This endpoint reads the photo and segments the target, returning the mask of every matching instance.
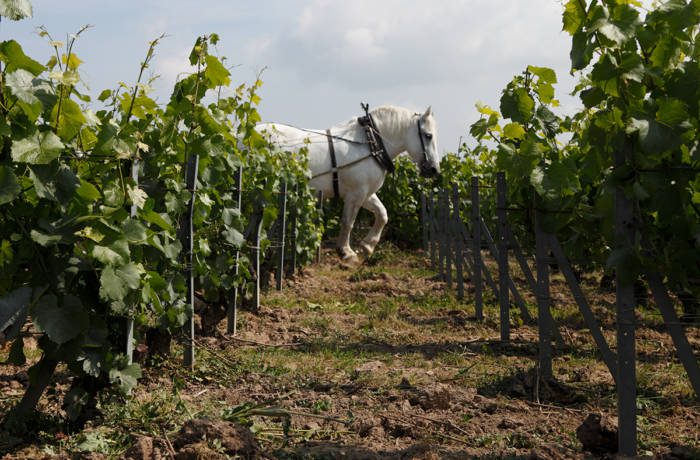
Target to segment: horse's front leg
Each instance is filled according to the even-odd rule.
[[[340,232],[338,237],[337,246],[343,260],[357,260],[357,254],[350,246],[350,235],[357,215],[361,205],[361,199],[345,196],[344,201]]]
[[[388,221],[388,215],[385,207],[376,194],[372,194],[361,206],[370,211],[374,216],[374,222],[372,227],[366,236],[362,241],[360,245],[368,257],[372,255],[380,239],[382,231]]]

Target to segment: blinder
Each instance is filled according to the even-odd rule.
[[[423,138],[424,134],[422,129],[421,116],[419,115],[417,120],[418,136],[420,140],[422,155],[423,153],[423,158],[420,165],[420,172],[422,176],[428,178],[437,176],[437,169],[431,165],[429,161],[424,139]]]

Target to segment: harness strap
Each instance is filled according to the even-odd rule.
[[[426,164],[428,160],[426,151],[425,142],[424,142],[422,129],[421,118],[419,115],[417,121],[418,135],[420,140],[421,148],[423,155],[423,159]]]
[[[382,138],[378,131],[371,115],[367,112],[368,108],[365,104],[361,106],[365,109],[366,115],[358,118],[358,122],[365,130],[371,155],[380,166],[390,173],[394,172],[395,166],[387,151]]]
[[[337,162],[334,148],[333,137],[331,133],[330,129],[326,129],[326,135],[328,140],[329,150],[332,168],[332,172],[333,176],[332,178],[334,194],[334,197],[339,197],[339,183]]]

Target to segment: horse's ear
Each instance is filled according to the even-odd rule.
[[[432,108],[433,107],[429,106],[423,116],[424,117],[426,118],[432,115]]]

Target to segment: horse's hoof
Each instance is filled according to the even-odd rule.
[[[374,252],[374,248],[367,243],[363,242],[359,242],[359,247],[364,254],[366,258],[367,258],[371,257]]]
[[[343,261],[349,261],[358,258],[357,253],[351,249],[346,249],[346,250],[339,248],[336,249],[336,250],[338,254]]]
[[[360,264],[360,259],[358,255],[353,251],[352,251],[348,253],[341,253],[341,261],[342,265],[349,267],[355,266]]]

